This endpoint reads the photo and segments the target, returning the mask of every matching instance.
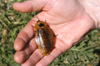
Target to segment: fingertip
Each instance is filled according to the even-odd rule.
[[[25,59],[26,57],[24,52],[23,51],[20,51],[16,52],[14,56],[14,60],[18,63],[22,63]]]
[[[13,9],[17,11],[19,11],[20,3],[14,3],[13,5]]]
[[[13,4],[13,9],[15,9],[16,5],[16,3]]]
[[[46,5],[48,1],[44,0],[28,0],[30,1],[26,1],[21,3],[14,3],[13,5],[13,9],[15,9],[17,11],[25,13],[34,12],[35,11],[42,10],[45,5]]]
[[[20,38],[16,38],[14,45],[15,50],[19,51],[23,49],[26,43],[25,42],[25,41]]]
[[[13,5],[13,9],[20,12],[27,13],[32,12],[32,7],[31,2],[27,1],[20,3],[14,3]]]

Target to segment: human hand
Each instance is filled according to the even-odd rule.
[[[90,30],[96,28],[95,25],[95,20],[87,13],[85,8],[82,3],[77,0],[45,0],[30,0],[20,3],[15,3],[13,6],[14,9],[21,12],[26,13],[32,12],[40,10],[43,10],[35,16],[21,31],[18,35],[15,41],[14,46],[14,47],[17,51],[14,57],[15,61],[18,63],[22,63],[22,66],[35,66],[33,65],[40,66],[46,66],[50,64],[54,59],[62,53],[68,50],[69,49],[84,36],[85,32],[86,33]],[[55,35],[57,35],[56,38],[55,48],[53,50],[48,56],[43,56],[41,52],[37,49],[37,46],[33,37],[33,33],[34,33],[33,27],[38,20],[42,21],[46,21],[49,25],[52,30],[54,31]],[[29,57],[23,64],[22,62],[29,56]]]

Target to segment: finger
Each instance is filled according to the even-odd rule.
[[[14,48],[17,50],[22,50],[26,44],[33,36],[34,31],[33,26],[33,25],[28,23],[20,32],[17,37],[14,43]],[[35,23],[35,22],[31,20],[30,22]]]
[[[22,12],[27,13],[40,10],[45,6],[48,1],[46,0],[30,0],[32,1],[27,1],[20,3],[15,3],[13,4],[13,8],[17,11],[18,11]]]
[[[37,49],[33,52],[35,53],[31,53],[33,54],[21,65],[24,66],[35,66],[35,65],[43,56],[41,52],[40,53],[39,49]]]
[[[58,56],[63,52],[62,50],[65,50],[65,49],[62,49],[62,50],[61,49],[60,50],[58,46],[60,46],[64,48],[63,45],[62,46],[57,44],[58,46],[55,47],[56,49],[53,50],[52,52],[50,53],[50,55],[46,56],[44,58],[42,58],[43,56],[40,52],[39,50],[37,50],[26,60],[27,61],[22,64],[22,66],[34,66],[35,64],[38,66],[42,65],[42,66],[46,66],[52,62]],[[57,43],[62,43],[57,41]],[[60,41],[60,40],[59,40]],[[66,47],[67,48],[67,47]],[[39,61],[39,62],[38,61]],[[37,62],[38,62],[38,63]],[[37,64],[36,64],[37,63]]]
[[[58,49],[54,49],[52,52],[51,54],[50,52],[50,55],[44,57],[35,65],[38,66],[47,66],[58,56],[63,52]]]
[[[17,63],[22,63],[33,51],[34,53],[34,51],[37,47],[36,43],[35,42],[34,37],[29,43],[29,45],[28,43],[22,51],[17,51],[14,57],[14,58]]]

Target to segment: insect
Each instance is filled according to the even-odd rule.
[[[35,28],[34,32],[35,30],[35,40],[37,44],[40,51],[44,56],[50,54],[50,53],[53,49],[54,48],[54,44],[55,36],[53,32],[47,23],[42,21],[37,21],[37,23],[36,23],[34,28]]]

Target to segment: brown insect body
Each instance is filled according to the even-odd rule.
[[[35,40],[38,46],[38,47],[43,55],[47,55],[53,50],[54,46],[54,34],[51,29],[46,22],[38,21],[35,25]]]

